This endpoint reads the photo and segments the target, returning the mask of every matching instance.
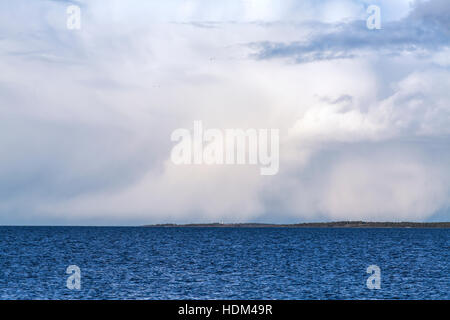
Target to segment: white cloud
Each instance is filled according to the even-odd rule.
[[[289,22],[314,19],[338,21],[358,11],[361,4],[348,1],[331,1],[322,6],[307,2],[290,1],[282,6],[269,1],[257,6],[252,2],[215,5],[196,1],[136,3],[125,7],[121,2],[93,2],[84,4],[82,30],[74,34],[65,29],[63,4],[45,2],[30,6],[10,6],[16,19],[31,20],[30,24],[14,26],[10,17],[0,24],[6,27],[0,37],[0,151],[0,223],[39,223],[43,221],[77,223],[131,223],[211,221],[292,220],[352,219],[371,220],[427,220],[436,212],[449,206],[449,158],[450,98],[448,90],[450,78],[441,50],[426,59],[409,57],[396,65],[396,57],[385,56],[390,73],[378,68],[381,59],[376,53],[350,59],[317,61],[295,65],[281,60],[253,60],[248,43],[273,40],[291,41],[315,33],[315,24],[296,25]],[[280,173],[273,177],[261,177],[257,166],[174,166],[169,162],[171,146],[170,133],[177,128],[190,126],[199,118],[208,128],[280,128]],[[34,5],[47,14],[39,17],[32,9]],[[279,23],[247,23],[256,20]],[[320,13],[333,13],[328,18]]]
[[[351,157],[338,161],[334,166],[326,184],[322,204],[322,210],[328,213],[330,218],[334,220],[369,220],[382,221],[395,220],[399,221],[410,220],[424,220],[444,205],[448,205],[448,175],[444,176],[446,167],[439,167],[435,164],[426,164],[414,154],[398,155],[396,149],[388,151],[369,153],[367,157]]]

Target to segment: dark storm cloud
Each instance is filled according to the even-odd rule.
[[[427,2],[418,2],[407,17],[399,21],[383,23],[380,30],[372,30],[367,28],[365,19],[347,23],[329,24],[320,24],[315,26],[313,34],[307,40],[285,43],[268,41],[249,44],[258,51],[254,56],[259,59],[290,58],[299,63],[323,60],[353,58],[368,51],[391,56],[407,52],[425,55],[450,45],[450,2],[443,0],[436,0]]]

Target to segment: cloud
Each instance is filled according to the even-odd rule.
[[[444,1],[419,2],[410,13],[406,4],[384,4],[383,9],[390,16],[381,34],[360,29],[349,17],[363,18],[366,3],[354,1],[288,1],[283,4],[231,1],[229,5],[197,1],[137,2],[127,6],[117,1],[82,1],[82,30],[68,31],[65,27],[65,2],[56,1],[2,3],[0,13],[0,208],[0,224],[128,224],[205,221],[255,221],[286,222],[346,219],[371,220],[429,220],[436,212],[448,220],[450,155],[448,150],[450,122],[449,65],[445,54],[449,44],[445,32]],[[193,121],[201,119],[206,128],[280,128],[280,174],[270,177],[261,177],[257,166],[176,166],[170,162],[171,132],[178,128],[192,128]],[[280,52],[274,45],[278,42],[286,44]],[[247,43],[268,44],[248,48]],[[258,59],[254,59],[255,48],[260,48]]]
[[[449,206],[449,197],[448,172],[447,168],[450,154],[445,149],[446,142],[435,142],[409,143],[388,141],[390,142],[354,143],[350,145],[340,143],[314,154],[302,170],[297,170],[296,176],[292,177],[293,170],[279,177],[280,193],[271,194],[274,206],[269,204],[270,210],[278,210],[282,208],[292,217],[304,220],[316,220],[320,217],[329,220],[369,220],[376,221],[393,220],[397,221],[408,220],[425,220],[438,210]],[[434,152],[439,152],[440,158],[433,157]]]
[[[326,101],[308,109],[290,130],[290,134],[298,136],[303,140],[348,142],[365,140],[374,141],[397,138],[426,137],[448,137],[450,133],[450,110],[449,105],[450,95],[447,89],[450,85],[450,72],[438,69],[431,69],[426,72],[420,72],[412,73],[395,85],[394,94],[382,100],[377,100],[367,107],[363,105],[359,106],[352,101],[351,96],[345,95],[341,96],[334,101]]]
[[[431,54],[435,51],[448,47],[450,43],[450,33],[448,24],[449,18],[450,4],[444,0],[434,0],[436,1],[417,2],[408,16],[398,21],[391,21],[382,24],[382,30],[371,30],[367,28],[365,20],[358,20],[350,22],[341,22],[333,24],[319,24],[306,40],[285,43],[268,41],[252,43],[249,45],[256,50],[255,56],[259,59],[288,58],[298,63],[334,59],[349,59],[366,54],[389,55],[416,54],[420,56]]]

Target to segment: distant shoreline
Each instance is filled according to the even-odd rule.
[[[325,222],[309,223],[287,224],[248,223],[202,223],[180,224],[161,224],[145,225],[142,227],[153,227],[168,228],[172,227],[177,228],[194,228],[198,227],[203,228],[450,228],[450,222],[374,222],[352,221],[342,221],[340,222]]]

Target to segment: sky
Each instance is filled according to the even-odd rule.
[[[281,223],[347,220],[384,221],[450,221],[450,2],[446,0],[280,0],[238,0],[216,1],[202,0],[130,1],[106,0],[74,1],[0,0],[0,225],[136,225],[156,223],[225,222],[260,222]],[[250,165],[176,165],[169,160],[172,148],[171,133],[178,128],[191,128],[197,119],[207,128],[277,128],[280,133],[280,161],[278,175],[260,176],[258,167]],[[381,29],[368,29],[366,23],[370,4],[380,7]],[[67,29],[68,9],[71,4],[80,7],[81,29]]]

